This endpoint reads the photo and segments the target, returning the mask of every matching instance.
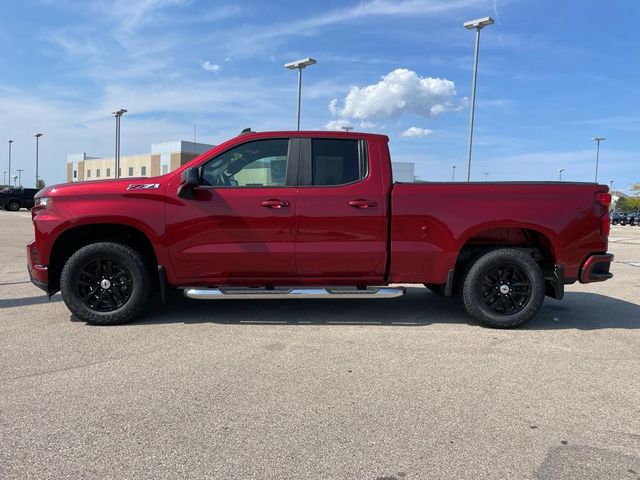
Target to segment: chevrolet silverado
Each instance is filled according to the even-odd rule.
[[[537,314],[546,296],[562,299],[565,284],[597,282],[610,278],[611,254],[607,253],[610,196],[606,185],[562,182],[394,183],[387,136],[353,132],[244,132],[169,173],[153,178],[131,178],[50,186],[38,192],[32,213],[36,239],[27,245],[28,268],[32,281],[50,296],[60,291],[71,313],[90,324],[108,325],[130,321],[142,312],[157,292],[163,301],[169,288],[181,289],[187,297],[198,299],[252,298],[388,298],[404,294],[403,283],[419,283],[442,296],[460,295],[468,314],[486,326],[501,328],[519,327]]]

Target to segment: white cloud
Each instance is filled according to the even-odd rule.
[[[329,105],[330,111],[335,115],[345,118],[355,118],[361,120],[380,118],[396,117],[404,113],[410,113],[429,118],[437,116],[445,112],[458,110],[464,107],[466,103],[466,98],[458,99],[454,82],[443,78],[421,77],[415,72],[407,69],[396,69],[383,77],[378,83],[362,87],[352,86],[342,103],[337,99],[333,99]]]
[[[431,135],[433,131],[434,130],[418,127],[413,126],[409,128],[402,132],[402,136],[405,137],[423,137]]]
[[[333,120],[328,122],[324,127],[328,130],[343,130],[343,127],[349,127],[353,128],[353,123],[345,119],[336,119],[338,120]]]
[[[350,127],[351,129],[355,128],[364,130],[369,129],[374,129],[379,127],[376,123],[366,121],[354,122],[350,121],[346,119],[335,119],[337,120],[332,120],[325,124],[325,129],[330,130],[343,130],[343,127]]]
[[[218,72],[220,69],[220,65],[212,63],[208,60],[202,61],[201,59],[201,66],[204,70],[212,72]]]

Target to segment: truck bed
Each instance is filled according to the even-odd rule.
[[[595,201],[596,193],[607,192],[607,187],[593,183],[547,182],[450,182],[436,183],[420,182],[416,183],[394,183],[391,194],[391,258],[389,279],[393,282],[445,283],[450,270],[454,268],[459,253],[465,246],[513,243],[539,245],[547,249],[553,258],[559,259],[567,284],[577,279],[580,266],[586,257],[592,252],[607,252],[607,238],[601,234],[600,223],[604,208]]]

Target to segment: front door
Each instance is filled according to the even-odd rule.
[[[296,209],[296,190],[293,169],[297,167],[297,140],[271,138],[249,141],[231,148],[207,161],[200,168],[200,185],[193,190],[193,198],[181,198],[176,194],[167,204],[167,231],[172,262],[181,283],[190,282],[197,284],[264,284],[265,278],[271,283],[280,279],[290,279],[296,275],[295,258],[294,224]]]

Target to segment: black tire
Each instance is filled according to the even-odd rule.
[[[20,204],[16,201],[11,201],[7,204],[6,208],[7,210],[12,211],[18,211],[20,208]]]
[[[129,246],[118,243],[102,242],[87,245],[74,253],[67,261],[62,270],[60,281],[61,292],[65,303],[69,309],[76,317],[93,325],[113,325],[125,323],[132,320],[146,308],[152,296],[153,286],[149,269],[141,254]]]
[[[544,300],[545,290],[543,275],[539,266],[527,251],[515,248],[500,248],[489,252],[478,258],[468,271],[463,284],[463,299],[466,310],[472,317],[484,325],[493,328],[514,328],[523,325],[536,315],[540,309]]]
[[[618,225],[619,221],[616,219],[617,220],[612,220],[612,225]]]
[[[432,292],[440,296],[444,296],[445,294],[445,285],[443,284],[424,284],[425,287]]]

